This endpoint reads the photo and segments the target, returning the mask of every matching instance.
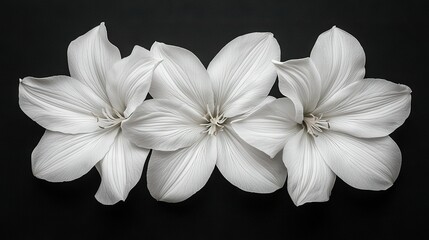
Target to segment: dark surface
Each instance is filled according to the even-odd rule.
[[[137,238],[142,239],[230,239],[264,239],[277,237],[284,239],[391,239],[395,238],[428,239],[429,209],[429,188],[428,129],[427,99],[428,65],[428,4],[422,1],[340,1],[305,3],[301,1],[210,1],[134,1],[126,3],[114,3],[110,1],[11,1],[1,4],[1,109],[2,133],[0,179],[0,234],[8,237],[3,239],[111,239]],[[154,40],[187,48],[198,56],[205,66],[228,41],[242,34],[255,31],[273,31],[282,49],[282,60],[308,56],[318,35],[335,25],[349,32],[359,40],[366,52],[366,76],[386,79],[410,86],[413,91],[412,110],[410,117],[392,136],[401,148],[403,156],[402,170],[394,186],[387,191],[377,192],[357,190],[337,179],[329,202],[308,204],[295,208],[285,188],[267,196],[243,192],[226,181],[216,169],[203,189],[185,202],[174,204],[158,202],[152,199],[146,187],[145,173],[126,201],[112,206],[102,206],[93,197],[101,180],[94,169],[80,179],[66,183],[51,183],[35,178],[31,171],[30,156],[44,130],[24,114],[18,107],[18,79],[29,75],[40,77],[68,73],[66,51],[70,42],[102,22],[106,23],[110,41],[120,49],[123,56],[127,56],[135,44],[149,49]],[[276,85],[271,93],[280,98]]]

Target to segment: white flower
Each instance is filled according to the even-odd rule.
[[[126,138],[122,132],[121,126],[130,116],[138,105],[144,100],[149,89],[153,70],[158,63],[149,51],[137,46],[133,50],[130,56],[121,60],[120,51],[108,41],[106,29],[103,23],[70,43],[68,50],[68,60],[71,77],[65,76],[56,76],[44,78],[27,77],[21,80],[19,87],[19,103],[22,110],[31,118],[47,130],[32,154],[32,168],[34,176],[53,182],[70,181],[78,178],[85,174],[95,165],[102,178],[101,184],[95,196],[102,204],[113,204],[126,198],[129,192],[139,180],[149,150],[137,147]]]
[[[337,174],[347,184],[359,189],[374,190],[384,190],[391,186],[399,174],[401,163],[401,152],[397,145],[388,135],[403,123],[410,113],[411,91],[407,86],[396,84],[380,79],[364,79],[365,56],[362,47],[354,37],[339,28],[334,28],[320,35],[309,58],[288,61],[276,64],[279,77],[279,89],[287,98],[278,99],[264,106],[244,120],[233,124],[235,131],[248,143],[272,156],[283,149],[283,160],[288,170],[288,178],[287,185],[290,196],[297,206],[308,202],[328,201]]]
[[[280,158],[272,160],[264,153],[252,147],[239,138],[231,127],[231,122],[248,114],[256,107],[270,100],[267,96],[276,78],[276,72],[271,60],[280,58],[280,47],[271,33],[253,33],[238,37],[225,46],[212,61],[206,70],[197,57],[185,49],[156,42],[151,49],[155,57],[164,60],[155,70],[151,88],[149,92],[154,98],[143,103],[125,125],[125,132],[138,146],[154,149],[149,162],[147,179],[149,191],[155,199],[170,202],[176,202],[185,200],[203,187],[209,178],[216,165],[225,178],[241,189],[252,192],[265,193],[272,192],[283,186],[286,176],[286,170]]]

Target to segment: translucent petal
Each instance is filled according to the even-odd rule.
[[[226,127],[224,131],[219,133],[216,137],[217,139],[218,154],[217,167],[225,178],[232,184],[245,191],[259,193],[268,193],[273,192],[283,186],[287,175],[286,169],[283,163],[282,163],[280,154],[273,159],[264,153],[251,146],[244,141],[235,133],[233,129]]]
[[[339,90],[354,82],[354,81],[363,79],[365,74],[365,54],[363,49],[358,40],[348,33],[338,28],[335,27],[321,34],[318,38],[312,50],[310,57],[320,74],[322,87],[320,103],[322,103],[328,99]]]
[[[317,146],[324,158],[326,162],[336,175],[348,184],[358,189],[371,190],[385,190],[391,186],[398,176],[401,165],[401,154],[400,150],[394,141],[390,137],[374,138],[366,139],[358,138],[345,134],[332,131],[327,131],[315,138]]]
[[[39,143],[34,150],[32,154],[32,166],[33,174],[37,177],[48,181],[55,182],[70,181],[79,178],[90,170],[96,163],[102,159],[114,141],[118,129],[111,129],[92,133],[76,134],[65,134],[57,132],[46,131]]]
[[[295,118],[295,122],[301,123],[303,119],[304,114],[312,112],[316,107],[320,97],[321,85],[320,76],[310,58],[305,58],[303,59],[291,60],[281,63],[276,61],[275,64],[279,78],[279,88],[283,95],[291,99],[295,106],[296,111]]]
[[[331,130],[338,131],[359,137],[369,138],[370,137],[381,137],[386,136],[393,132],[396,128],[403,124],[410,113],[411,107],[411,91],[409,87],[384,80],[378,79],[367,79],[356,82],[341,90],[327,101],[314,112],[321,112],[325,118],[329,120]]]
[[[266,97],[274,84],[276,77],[275,69],[271,61],[280,59],[280,48],[276,40],[271,33],[250,33],[236,38],[227,44],[215,57],[209,65],[208,71],[213,83],[214,94],[216,100],[215,104],[220,106],[226,117],[233,117],[245,113],[254,107]]]
[[[110,149],[102,160],[97,163],[102,180],[99,188],[95,196],[98,201],[104,204],[109,205],[114,204],[121,200],[125,201],[130,191],[137,183],[140,179],[146,158],[150,150],[138,147],[125,138],[123,134],[119,133],[116,138]]]
[[[149,162],[147,178],[148,188],[152,196],[159,201],[172,202],[179,202],[187,199],[201,189],[207,182],[215,166],[217,154],[216,151],[216,139],[211,136],[205,136],[190,147],[171,152],[153,151]]]
[[[122,123],[122,127],[125,135],[136,144],[141,147],[158,150],[167,151],[173,151],[183,147],[187,147],[195,143],[203,135],[202,132],[206,129],[199,124],[205,121],[202,117],[188,106],[171,100],[162,99],[162,100],[152,99],[144,102],[136,110],[130,118]]]
[[[134,112],[135,108],[141,104],[145,99],[150,87],[152,79],[153,71],[160,61],[154,58],[151,52],[139,46],[135,46],[130,56],[123,59],[114,64],[112,70],[108,71],[107,80],[107,91],[110,102],[115,109],[120,112],[124,112],[124,117],[129,117]]]
[[[298,206],[310,202],[321,202],[328,201],[335,182],[335,175],[325,162],[322,155],[318,149],[314,141],[314,137],[306,133],[305,130],[301,130],[298,134],[294,135],[287,143],[283,151],[283,160],[288,170],[288,176],[287,185],[288,191],[294,203]]]
[[[22,110],[31,118],[43,127],[52,131],[57,131],[65,133],[85,133],[100,130],[95,115],[100,115],[103,108],[109,106],[90,89],[75,79],[65,76],[54,76],[46,78],[37,78],[27,77],[22,80],[19,86],[19,104]]]
[[[213,93],[209,76],[205,68],[196,56],[188,50],[182,48],[155,42],[152,47],[151,51],[157,59],[162,59],[162,62],[158,66],[154,72],[152,84],[150,89],[150,93],[154,99],[166,99],[175,100],[186,104],[196,111],[204,115],[208,104],[212,110],[213,108]]]
[[[258,110],[251,114],[245,119],[231,123],[233,128],[240,137],[252,146],[266,153],[272,158],[285,147],[286,141],[301,129],[300,125],[294,120],[295,110],[292,101],[286,98],[281,98],[265,105]]]
[[[95,94],[106,102],[109,102],[106,91],[106,78],[107,72],[113,65],[113,64],[121,59],[120,52],[114,45],[110,43],[107,37],[107,31],[103,22],[101,24],[70,43],[67,54],[68,58],[69,69],[71,77],[78,79],[87,86],[92,89]]]

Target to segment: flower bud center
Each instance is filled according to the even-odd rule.
[[[99,116],[93,113],[94,117],[96,117],[99,127],[103,129],[111,128],[118,125],[119,124],[124,120],[126,119],[124,116],[115,109],[107,110],[104,107],[102,110],[102,116]]]
[[[218,132],[223,131],[224,125],[223,125],[227,119],[228,118],[224,117],[224,114],[219,112],[219,106],[217,106],[216,110],[216,115],[211,113],[211,112],[208,105],[207,106],[207,112],[203,117],[203,119],[208,122],[206,123],[199,124],[207,128],[205,129],[207,130],[202,131],[202,133],[206,133],[210,135],[217,135]]]
[[[320,133],[324,131],[322,130],[326,130],[330,129],[330,127],[329,120],[323,119],[323,114],[320,114],[319,118],[312,114],[309,115],[305,116],[302,123],[305,128],[307,129],[307,133],[313,136],[317,137],[319,132]]]

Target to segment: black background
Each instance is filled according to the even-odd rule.
[[[428,62],[428,5],[422,1],[316,1],[312,2],[298,1],[141,1],[122,2],[103,1],[11,1],[1,4],[1,119],[2,133],[0,175],[0,199],[1,234],[9,237],[1,239],[88,239],[133,238],[146,239],[265,239],[278,237],[284,239],[389,239],[398,238],[428,239],[429,193],[428,125],[427,102]],[[403,161],[400,175],[393,187],[386,191],[376,192],[357,190],[337,179],[329,202],[308,204],[295,208],[285,187],[272,194],[262,195],[243,192],[227,182],[216,169],[203,189],[185,202],[174,204],[158,202],[152,199],[146,187],[145,173],[126,201],[112,206],[100,205],[93,196],[101,182],[95,168],[80,179],[66,183],[51,183],[35,178],[31,173],[30,154],[45,131],[24,114],[18,107],[18,79],[29,75],[41,77],[68,73],[66,53],[68,43],[104,21],[107,27],[110,41],[120,49],[123,56],[128,56],[135,44],[149,49],[154,40],[187,48],[198,56],[205,66],[226,43],[239,35],[256,31],[272,31],[282,48],[282,60],[307,57],[318,35],[335,25],[349,32],[359,40],[366,52],[366,76],[387,79],[393,82],[406,84],[413,90],[412,111],[408,121],[391,135],[402,149]],[[276,85],[271,94],[280,98]]]

